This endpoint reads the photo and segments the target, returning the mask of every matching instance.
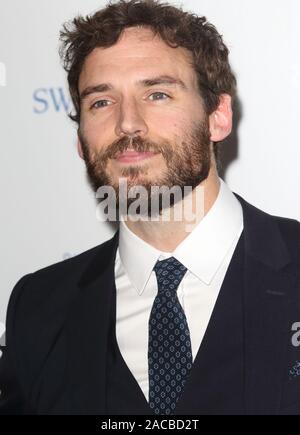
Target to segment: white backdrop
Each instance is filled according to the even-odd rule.
[[[62,23],[73,18],[78,13],[87,14],[103,6],[107,2],[98,0],[27,0],[23,2],[12,0],[0,0],[0,100],[1,176],[0,193],[1,197],[0,306],[0,329],[5,320],[7,302],[13,286],[20,277],[27,273],[81,252],[106,240],[114,234],[108,224],[97,221],[94,195],[86,181],[84,164],[76,154],[76,128],[66,116],[70,103],[67,91],[65,74],[60,64],[58,54],[58,36]],[[242,108],[242,116],[232,140],[227,146],[225,179],[232,190],[244,196],[248,201],[270,213],[300,219],[300,207],[298,198],[300,146],[299,142],[300,54],[299,46],[300,38],[300,2],[296,0],[189,0],[173,3],[205,16],[216,25],[231,50],[231,61],[238,78],[239,97]]]

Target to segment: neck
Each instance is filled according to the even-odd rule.
[[[168,220],[159,219],[155,221],[150,219],[146,221],[140,220],[136,221],[130,220],[129,215],[125,223],[132,232],[143,240],[157,249],[164,252],[173,252],[176,248],[188,235],[196,225],[200,222],[210,209],[214,203],[218,195],[220,187],[220,183],[215,166],[212,165],[207,179],[201,183],[187,196],[179,203],[163,212],[163,216],[167,214]],[[186,213],[182,213],[180,220],[176,219],[176,210],[182,210],[187,203],[189,200],[189,210],[192,210],[194,218],[191,222],[191,213],[186,217]]]

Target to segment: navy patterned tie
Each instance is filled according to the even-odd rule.
[[[192,357],[190,335],[186,317],[177,296],[177,289],[183,277],[187,270],[180,262],[173,257],[157,262],[154,268],[156,275],[158,286],[158,293],[153,304],[149,320],[148,364],[149,370],[149,405],[155,414],[172,414],[183,388],[192,365]]]

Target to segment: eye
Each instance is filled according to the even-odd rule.
[[[153,96],[155,96],[153,100],[151,101],[155,100],[153,101],[168,99],[170,98],[170,96],[163,92],[156,92],[152,93],[149,97],[149,98]],[[167,98],[156,98],[157,95],[158,97],[163,96]]]
[[[103,99],[105,100],[98,100],[94,103],[91,105],[91,109],[96,109],[106,107],[110,104],[106,104],[112,102],[108,100]]]

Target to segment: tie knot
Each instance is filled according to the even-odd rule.
[[[170,257],[166,259],[161,261],[157,261],[154,267],[154,272],[155,270],[158,286],[158,290],[170,290],[176,291],[181,281],[187,270],[187,268],[179,261],[173,257]]]

